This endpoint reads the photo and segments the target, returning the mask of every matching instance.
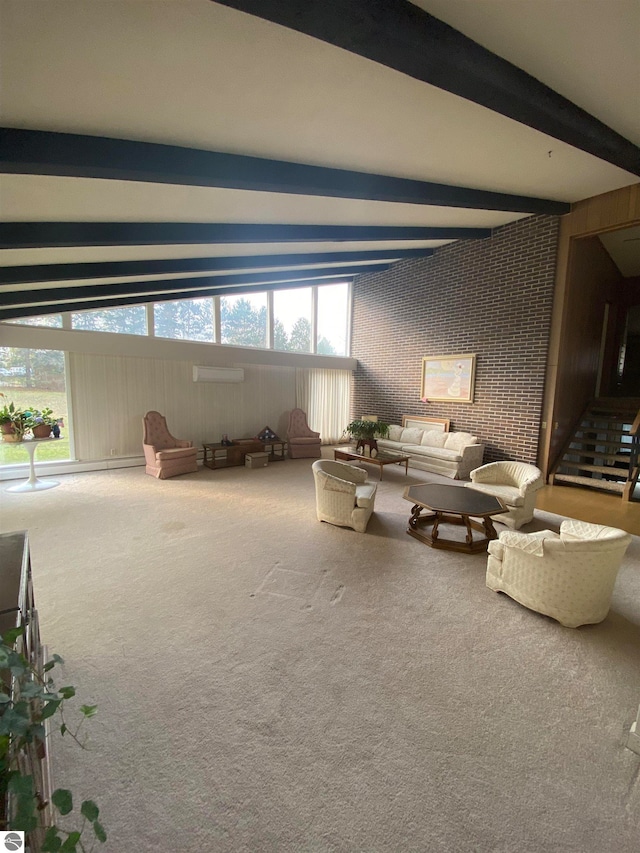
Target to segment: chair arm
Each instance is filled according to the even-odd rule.
[[[186,440],[175,439],[175,446],[179,448],[191,448],[193,445],[192,441]]]
[[[487,463],[487,464],[475,469],[470,472],[470,478],[472,482],[485,483],[496,483],[496,472],[497,468],[496,463]]]
[[[323,486],[325,490],[346,493],[355,496],[356,490],[356,484],[347,480],[343,480],[332,475],[324,473],[325,482]]]
[[[544,555],[544,544],[545,540],[560,541],[560,536],[554,532],[549,530],[544,530],[531,534],[522,533],[515,531],[503,531],[500,535],[498,541],[505,547],[512,548],[536,556],[540,557]]]
[[[143,444],[143,449],[146,463],[149,465],[156,465],[156,455],[159,449],[152,445]]]

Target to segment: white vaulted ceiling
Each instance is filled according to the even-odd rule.
[[[108,290],[91,291],[94,284],[190,277],[214,293],[217,276],[225,275],[225,289],[235,287],[228,275],[248,273],[260,284],[261,256],[286,254],[270,270],[311,270],[310,279],[339,267],[343,277],[367,264],[393,263],[404,249],[432,249],[450,240],[483,235],[449,231],[297,233],[275,229],[266,240],[258,233],[244,233],[241,240],[204,232],[177,238],[170,230],[142,240],[135,223],[228,224],[491,229],[541,210],[524,202],[508,203],[509,195],[565,204],[638,182],[640,157],[612,162],[573,138],[570,143],[489,107],[353,51],[372,34],[366,28],[384,6],[384,14],[429,13],[542,82],[636,146],[640,146],[640,3],[636,0],[476,0],[420,0],[416,3],[299,0],[299,9],[314,7],[333,24],[340,9],[362,7],[363,25],[345,20],[353,50],[232,7],[246,7],[258,14],[280,7],[296,8],[296,2],[230,3],[195,0],[158,3],[154,0],[0,0],[0,94],[4,129],[79,135],[71,149],[76,160],[61,167],[53,154],[58,136],[38,136],[39,153],[23,157],[10,133],[0,139],[0,263],[4,298],[0,318],[41,313],[37,295],[54,289],[58,303],[111,304]],[[192,149],[383,176],[391,180],[381,197],[374,179],[353,189],[324,190],[321,178],[306,172],[294,189],[278,176],[252,183],[234,174],[209,181],[204,166],[195,178],[188,170],[175,176],[181,151],[171,148],[172,163],[156,175],[85,163],[85,146],[97,137],[146,143]],[[235,257],[231,268],[172,271],[60,267],[27,271],[28,266]],[[407,197],[395,178],[500,194],[503,199]],[[79,228],[85,223],[125,223],[115,237],[96,236]],[[38,225],[52,222],[78,224],[53,237]],[[416,26],[413,48],[420,49],[421,30]],[[374,35],[378,43],[393,35],[392,30]],[[455,76],[476,72],[455,67]]]

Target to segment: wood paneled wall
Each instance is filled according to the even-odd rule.
[[[595,235],[640,223],[640,183],[576,203],[571,213],[561,219],[554,305],[545,390],[544,418],[541,437],[539,463],[547,473],[570,435],[573,425],[596,390],[600,344],[605,303],[615,297],[611,289],[622,277]]]
[[[286,432],[287,412],[296,405],[295,368],[251,364],[244,366],[245,382],[236,384],[194,383],[192,379],[192,362],[109,355],[70,353],[69,366],[76,452],[78,460],[98,460],[112,457],[140,456],[142,452],[142,418],[147,410],[157,410],[166,416],[170,431],[175,437],[191,439],[197,447],[205,441],[218,442],[224,432],[235,438],[253,436],[267,424],[282,436]]]

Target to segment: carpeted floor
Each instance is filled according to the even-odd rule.
[[[311,460],[290,460],[261,469],[207,470],[160,483],[139,468],[64,476],[58,489],[30,495],[0,494],[1,531],[28,529],[43,640],[66,659],[63,682],[76,685],[80,702],[97,702],[100,712],[90,725],[87,753],[56,742],[55,782],[98,802],[109,838],[104,851],[134,850],[146,853],[291,853],[299,851],[430,851],[448,853],[634,852],[640,847],[640,757],[623,747],[640,698],[640,539],[633,539],[618,580],[611,612],[602,624],[570,630],[485,588],[485,557],[433,550],[405,534],[410,504],[401,497],[408,483],[440,480],[437,476],[386,467],[367,534],[316,522]],[[561,517],[540,513],[527,529],[558,528]]]

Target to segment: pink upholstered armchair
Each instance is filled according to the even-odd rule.
[[[196,472],[198,468],[197,461],[197,448],[193,447],[191,441],[176,439],[169,432],[165,417],[156,411],[150,411],[143,417],[143,445],[146,462],[146,473],[161,479],[165,479],[179,474]]]
[[[290,413],[287,434],[287,438],[289,446],[289,454],[290,458],[312,457],[316,458],[321,456],[321,443],[320,434],[310,429],[307,422],[306,412],[298,408],[294,408]]]

